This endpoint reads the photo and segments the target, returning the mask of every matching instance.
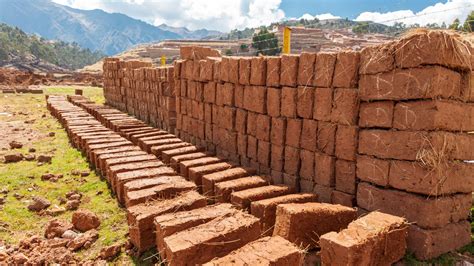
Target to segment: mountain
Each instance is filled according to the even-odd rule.
[[[193,31],[190,30],[185,27],[175,27],[169,26],[165,24],[160,24],[162,25],[157,26],[158,28],[178,34],[184,38],[185,39],[200,39],[219,36],[223,34],[222,32],[217,31],[213,30],[201,29]]]
[[[55,39],[78,44],[82,47],[90,49],[94,51],[102,51],[109,55],[113,55],[123,51],[137,44],[152,42],[168,39],[198,38],[204,36],[210,32],[204,31],[193,32],[186,29],[183,29],[181,34],[174,32],[172,27],[163,26],[163,29],[119,13],[110,13],[100,10],[80,10],[57,4],[49,0],[0,0],[0,21],[10,25],[16,26],[28,33],[36,34],[48,39]],[[182,30],[175,30],[179,32]]]
[[[65,70],[71,70],[78,69],[96,62],[101,59],[104,55],[99,52],[92,52],[88,49],[82,49],[76,44],[71,44],[60,41],[50,41],[35,35],[29,35],[18,28],[13,27],[0,23],[0,66],[5,67],[12,67],[24,70],[32,70],[61,72]]]

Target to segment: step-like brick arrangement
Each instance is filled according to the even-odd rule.
[[[399,217],[378,212],[372,212],[365,216],[354,221],[349,224],[348,228],[338,232],[332,232],[325,234],[320,237],[321,256],[321,263],[324,265],[391,265],[398,261],[404,256],[407,246],[408,225],[405,219]]]

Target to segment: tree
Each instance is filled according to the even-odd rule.
[[[459,28],[460,22],[458,18],[457,17],[449,27],[449,29],[456,30],[460,29]]]
[[[367,22],[360,22],[352,28],[352,31],[355,33],[359,34],[368,33],[369,31],[369,23]]]
[[[465,22],[464,23],[463,27],[463,31],[468,32],[474,32],[474,11],[472,11],[467,17]]]
[[[270,55],[275,55],[279,53],[280,52],[280,48],[278,46],[278,40],[275,35],[274,33],[270,33],[267,29],[266,27],[261,27],[260,31],[258,34],[254,34],[253,38],[252,39],[252,47],[257,50],[257,54]]]
[[[248,52],[249,50],[249,48],[247,44],[241,44],[240,47],[240,51],[244,52]]]
[[[227,56],[231,56],[233,53],[231,49],[226,49],[225,52],[226,57]]]

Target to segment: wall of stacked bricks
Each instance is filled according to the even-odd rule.
[[[474,136],[466,132],[474,130],[474,85],[472,47],[444,33],[432,32],[428,34],[417,34],[389,44],[367,48],[361,52],[311,53],[273,57],[221,57],[216,54],[189,47],[182,49],[181,59],[174,64],[175,109],[167,109],[169,113],[176,112],[176,134],[182,139],[237,164],[257,169],[259,174],[268,176],[273,183],[290,185],[295,191],[316,193],[320,201],[358,207],[362,212],[376,210],[404,217],[411,223],[408,242],[409,248],[418,258],[431,258],[469,243],[470,239],[469,212],[474,184],[474,166],[464,161],[474,159]],[[105,85],[107,102],[139,117],[127,98],[134,93],[123,92],[124,83],[112,83]],[[117,67],[111,64],[104,73],[108,78]]]
[[[146,122],[172,132],[174,130],[176,118],[175,107],[173,66],[163,67],[152,67],[152,63],[136,61],[121,61],[115,58],[109,58],[104,61],[103,67],[104,79],[104,94],[108,104],[118,109],[129,113]]]

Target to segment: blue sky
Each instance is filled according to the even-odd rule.
[[[413,24],[425,25],[429,23],[449,24],[458,17],[462,22],[474,8],[474,0],[338,0],[51,0],[57,3],[81,9],[101,9],[108,12],[119,12],[154,25],[166,24],[177,27],[186,27],[193,30],[204,28],[213,30],[228,31],[235,28],[242,29],[246,27],[255,27],[268,24],[290,18],[304,18],[311,19],[315,17],[320,19],[337,18],[348,18],[359,21],[372,21],[392,26],[396,22],[402,22],[408,25]]]
[[[288,17],[300,17],[306,13],[315,14],[330,13],[344,18],[347,17],[354,20],[361,12],[378,12],[383,13],[391,11],[404,10],[411,10],[415,12],[418,12],[427,7],[439,3],[445,3],[448,1],[424,0],[397,0],[393,1],[389,0],[283,0],[280,7]]]

